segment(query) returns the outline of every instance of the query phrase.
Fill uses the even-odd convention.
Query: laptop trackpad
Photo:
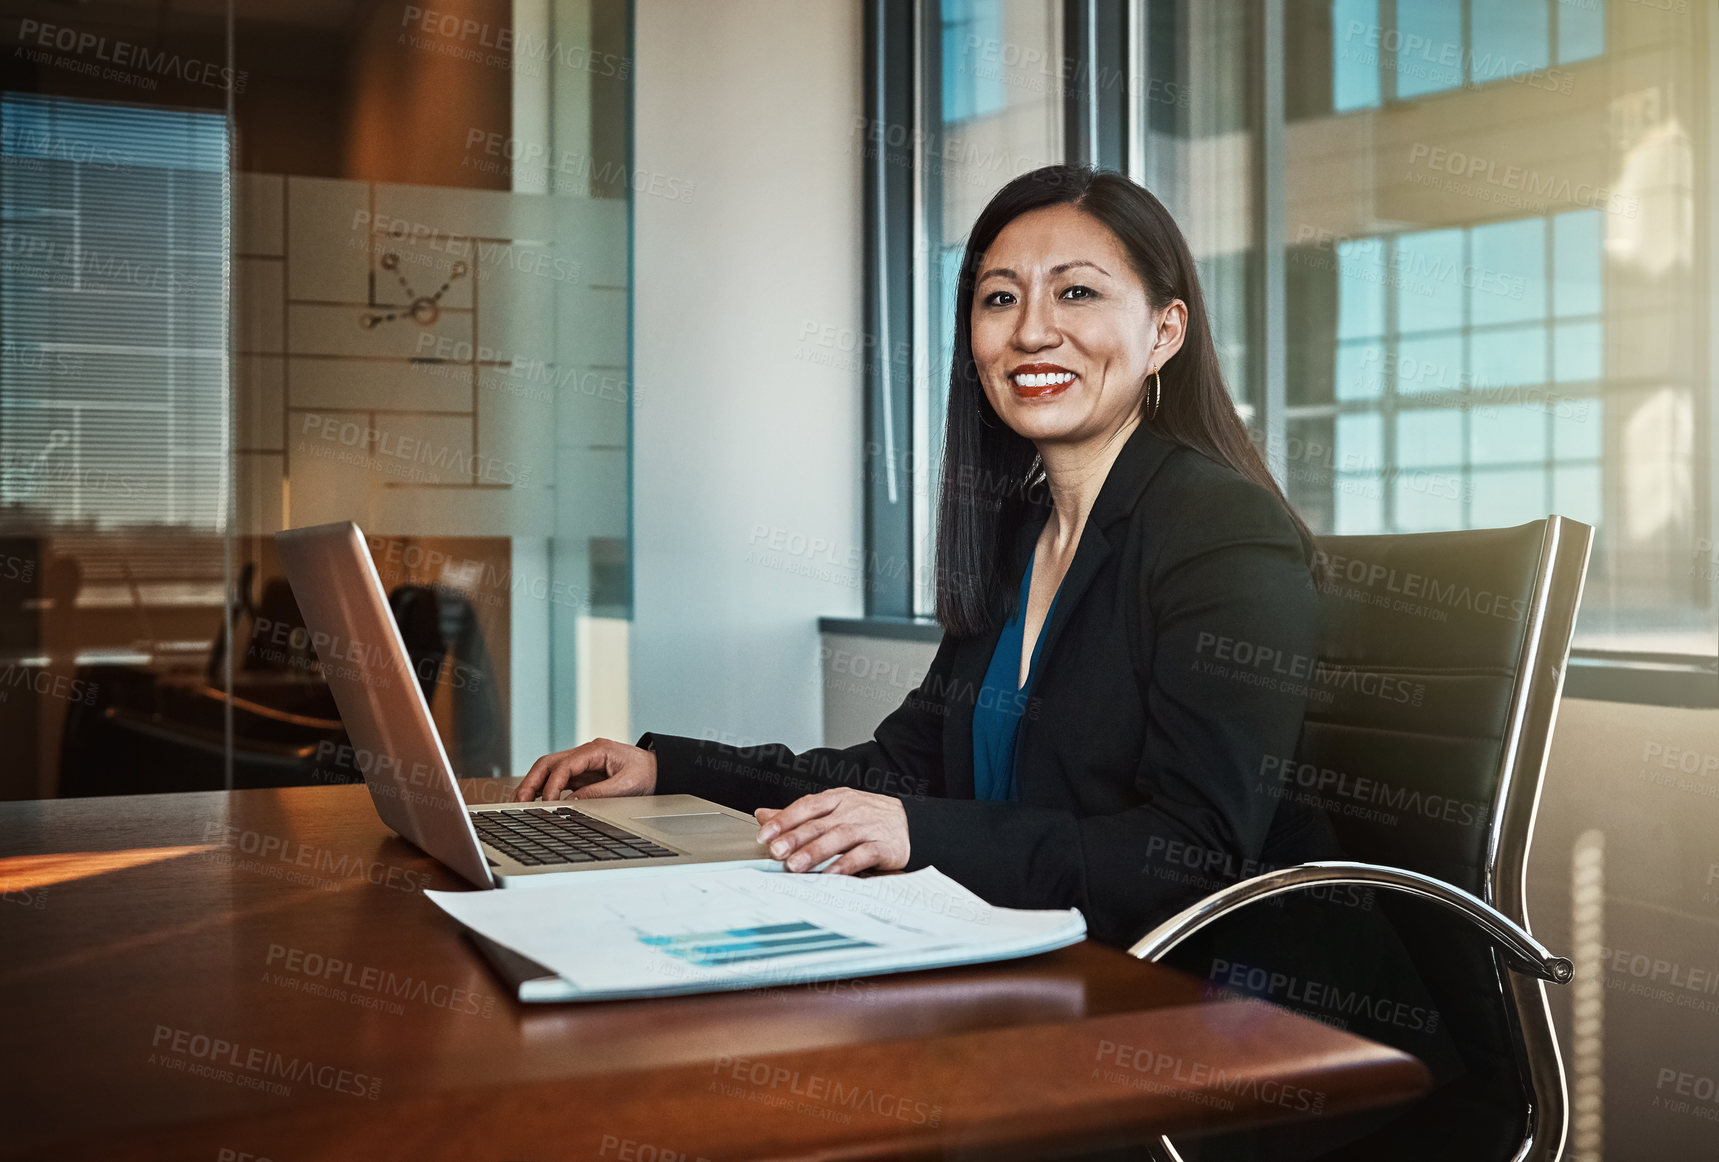
[[[756,834],[759,826],[754,822],[740,819],[718,812],[691,813],[632,817],[631,822],[643,824],[670,836],[751,836]]]

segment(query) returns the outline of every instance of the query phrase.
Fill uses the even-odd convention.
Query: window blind
[[[224,114],[94,103],[22,94],[0,94],[0,505],[10,517],[41,525],[98,529],[149,526],[218,530],[225,527],[231,502],[226,270],[229,136]]]

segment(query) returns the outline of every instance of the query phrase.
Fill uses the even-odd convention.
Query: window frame
[[[913,262],[921,215],[917,186],[921,156],[918,88],[923,85],[920,64],[925,52],[920,0],[866,0],[865,19],[863,146],[865,259],[864,328],[870,357],[864,360],[865,405],[861,476],[864,487],[864,538],[867,562],[905,562],[906,568],[876,570],[864,587],[864,614],[868,618],[913,619],[916,561],[913,551],[915,482],[911,468],[914,379],[911,364],[899,355],[923,347],[922,333],[913,328],[919,281]]]

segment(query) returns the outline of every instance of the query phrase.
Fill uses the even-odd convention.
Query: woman
[[[558,798],[572,782],[577,797],[687,792],[756,812],[767,849],[792,871],[854,872],[935,866],[998,906],[1081,908],[1094,938],[1122,947],[1209,890],[1272,865],[1334,855],[1320,821],[1275,795],[1269,760],[1294,753],[1316,650],[1316,595],[1309,568],[1313,544],[1251,444],[1222,380],[1192,256],[1177,226],[1154,196],[1119,174],[1053,165],[1016,178],[998,192],[974,225],[960,272],[939,515],[937,614],[946,632],[925,680],[863,745],[793,752],[777,744],[745,748],[646,732],[635,748],[603,738],[538,760],[519,788],[518,799]]]

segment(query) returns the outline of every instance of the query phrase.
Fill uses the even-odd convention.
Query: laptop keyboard
[[[569,808],[528,808],[515,810],[470,812],[480,840],[523,865],[539,866],[674,856],[679,853],[609,823]]]

